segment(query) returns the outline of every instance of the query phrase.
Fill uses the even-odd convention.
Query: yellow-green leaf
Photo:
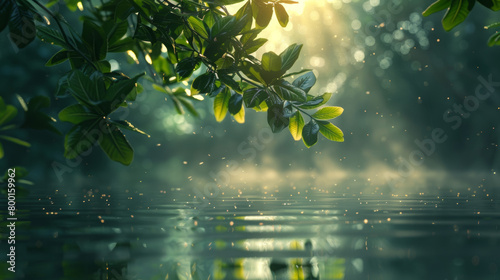
[[[227,114],[229,101],[231,94],[230,89],[226,87],[223,91],[216,96],[214,100],[214,113],[215,117],[218,122],[222,122]]]
[[[277,19],[278,19],[278,21],[282,27],[286,27],[289,21],[289,16],[285,9],[281,4],[277,3],[274,7]]]
[[[262,68],[267,71],[275,72],[280,71],[282,63],[281,61],[281,57],[276,54],[273,52],[268,52],[263,54],[262,59]]]
[[[305,124],[302,116],[300,112],[297,111],[292,117],[290,117],[289,125],[289,129],[291,134],[295,141],[298,141],[302,139],[302,132],[304,125]]]
[[[318,121],[319,129],[320,132],[323,136],[332,141],[340,142],[344,142],[344,135],[342,131],[336,126],[330,123],[331,122],[322,121]]]
[[[341,107],[336,106],[332,106],[330,107],[326,107],[322,108],[313,114],[312,117],[316,119],[322,120],[326,120],[335,118],[339,116],[343,113],[344,109]]]
[[[22,146],[29,147],[31,146],[31,144],[23,140],[17,138],[4,135],[1,135],[0,138]]]
[[[240,123],[244,123],[245,121],[245,109],[243,105],[242,106],[241,110],[236,114],[234,115],[233,116],[236,121],[236,122]]]

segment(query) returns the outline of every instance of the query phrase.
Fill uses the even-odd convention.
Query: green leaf
[[[496,11],[500,10],[500,0],[478,0],[481,4],[494,11]]]
[[[268,52],[263,54],[262,59],[262,67],[265,71],[276,72],[281,70],[281,59],[278,55],[273,52]]]
[[[290,101],[285,101],[283,104],[283,113],[284,117],[289,118],[293,116],[297,111],[297,110]]]
[[[243,47],[243,48],[247,54],[250,54],[256,51],[265,44],[268,40],[268,39],[263,38],[259,38],[254,40],[246,42]]]
[[[300,88],[295,86],[284,80],[280,80],[272,87],[275,91],[282,99],[290,101],[298,101],[303,102],[307,101],[307,95],[305,91]]]
[[[208,26],[206,27],[212,27],[215,23],[216,19],[215,18],[220,16],[216,14],[212,11],[211,11],[207,13],[206,13],[203,18],[203,22]]]
[[[27,176],[29,172],[26,169],[26,168],[19,166],[14,166],[11,168],[15,169],[15,179],[17,180],[23,178]],[[0,182],[5,182],[9,178],[8,175],[8,171],[6,171],[3,176],[3,177],[0,178]]]
[[[225,86],[227,85],[223,84],[222,85],[218,87],[213,91],[209,94],[207,95],[210,97],[215,97],[227,87]]]
[[[297,75],[302,74],[307,72],[311,72],[313,70],[311,69],[302,69],[302,70],[295,72],[289,73],[285,75],[282,76],[282,78],[286,78],[288,77]]]
[[[297,44],[293,44],[286,49],[280,55],[282,63],[281,72],[284,73],[291,68],[298,58],[301,50],[302,48],[302,44],[298,45]]]
[[[65,0],[63,1],[67,4],[66,5],[70,11],[75,12],[77,9],[78,8],[77,3],[81,1],[79,0]]]
[[[233,66],[234,62],[235,62],[233,57],[229,55],[225,55],[221,58],[219,59],[214,63],[217,65],[217,69],[220,70],[228,69],[229,68]]]
[[[199,113],[198,113],[193,105],[190,101],[182,97],[184,96],[179,96],[178,100],[188,111],[189,112],[195,117],[199,117]]]
[[[66,74],[59,79],[58,82],[56,91],[55,96],[58,97],[63,97],[69,94],[68,77],[68,76],[72,75],[70,73]]]
[[[250,74],[249,78],[250,77],[258,81],[263,84],[267,84],[266,81],[267,80],[266,78],[265,80],[261,74],[261,72],[265,71],[259,66],[255,65],[249,67],[248,70]]]
[[[229,100],[228,109],[229,107],[229,112],[233,115],[237,114],[241,109],[242,111],[243,100],[243,96],[240,94],[236,94],[233,94]]]
[[[500,45],[500,33],[496,33],[494,34],[489,38],[488,42],[488,46],[493,47],[491,46]]]
[[[200,61],[200,57],[187,57],[189,58],[182,59],[177,65],[175,70],[179,76],[179,79],[182,80],[190,77],[195,69],[199,65]]]
[[[7,125],[0,128],[0,131],[4,131],[14,129],[15,129],[18,127],[14,124],[9,124],[11,125]]]
[[[273,12],[273,7],[272,5],[257,1],[252,1],[252,8],[253,16],[255,20],[257,27],[258,28],[262,29],[268,26],[271,20]]]
[[[302,133],[304,126],[305,123],[302,116],[300,112],[296,111],[295,114],[290,117],[289,122],[289,129],[291,134],[295,141],[301,140],[302,138]]]
[[[31,98],[29,102],[28,101],[27,109],[26,111],[30,112],[28,111],[34,112],[39,110],[43,108],[48,108],[50,105],[50,100],[48,97],[44,96],[36,96],[32,98]]]
[[[68,51],[66,50],[60,50],[60,51],[53,55],[45,65],[46,66],[53,66],[61,63],[67,60],[68,58]]]
[[[121,131],[116,125],[111,123],[105,126],[105,130],[98,142],[101,148],[107,155],[111,160],[121,163],[125,165],[130,165],[133,159],[134,155],[133,149],[127,140],[125,136]]]
[[[2,98],[0,97],[0,122],[0,126],[12,120],[17,114],[18,110],[14,106],[10,105],[5,105],[5,104]]]
[[[176,108],[177,113],[182,115],[183,114],[185,113],[182,107],[182,104],[176,96],[171,96],[170,101],[171,99],[174,105],[175,110]]]
[[[257,37],[262,31],[262,29],[252,29],[244,32],[240,38],[240,42],[243,44],[245,44],[250,41],[255,40]]]
[[[0,141],[0,158],[1,160],[4,156],[4,151],[2,143]]]
[[[313,109],[321,106],[327,103],[330,99],[332,95],[332,93],[327,92],[320,96],[313,97],[309,95],[308,97],[308,101],[305,103],[299,105],[300,108],[303,109]]]
[[[85,107],[79,104],[76,104],[69,106],[60,111],[59,115],[58,116],[61,121],[65,121],[75,124],[83,123],[82,122],[96,119],[102,117],[92,112],[89,112]]]
[[[82,153],[88,151],[94,145],[98,138],[102,137],[103,133],[99,128],[105,123],[104,119],[94,119],[92,120],[86,121],[74,126],[70,130],[66,135],[64,144],[65,148],[64,156],[69,159],[74,159]]]
[[[252,10],[250,2],[249,1],[239,9],[235,15],[236,19],[244,24],[244,26],[242,29],[243,32],[250,30],[252,25]]]
[[[125,38],[112,43],[108,46],[108,52],[125,52],[134,48],[136,42],[137,41],[132,38],[128,37]]]
[[[148,42],[151,42],[153,45],[157,40],[155,32],[152,29],[152,28],[148,26],[141,23],[138,23],[133,38],[136,39]]]
[[[294,80],[292,84],[296,87],[300,88],[307,93],[308,93],[311,88],[313,87],[316,82],[316,78],[313,72],[309,72],[301,76]]]
[[[53,6],[54,5],[59,3],[59,0],[50,0],[44,5],[48,8],[49,8]]]
[[[196,17],[190,16],[187,20],[190,26],[200,35],[205,39],[207,39],[209,36],[208,32],[205,27],[205,26],[202,21],[198,18]]]
[[[302,138],[304,143],[307,148],[309,148],[317,143],[318,137],[318,135],[320,128],[318,124],[315,120],[311,119],[311,121],[304,126],[302,133]]]
[[[9,24],[10,37],[11,41],[19,48],[24,48],[32,42],[35,37],[36,33],[36,25],[35,27],[33,16],[31,12],[23,7],[18,5],[14,3],[11,8],[11,12]]]
[[[229,102],[231,95],[231,91],[230,89],[226,87],[223,91],[216,96],[214,100],[214,114],[217,121],[218,122],[222,122],[227,114]]]
[[[220,70],[218,74],[219,76],[219,80],[224,84],[229,87],[233,90],[239,93],[242,93],[242,90],[240,86],[240,83],[234,80],[234,78],[226,74],[221,71]]]
[[[157,84],[153,84],[152,87],[156,90],[163,93],[167,94],[171,94],[172,93],[168,92],[164,86],[161,86]]]
[[[121,128],[136,132],[147,136],[150,137],[150,135],[141,130],[137,128],[129,122],[125,120],[117,120],[119,121],[113,120],[109,120],[109,122]]]
[[[312,117],[319,120],[326,120],[335,118],[339,116],[343,113],[344,109],[340,107],[336,106],[332,106],[330,107],[326,107],[322,108],[313,114]]]
[[[267,120],[270,127],[273,133],[277,133],[281,131],[288,126],[289,122],[289,118],[286,118],[284,115],[283,108],[283,104],[273,104],[268,108],[267,115]]]
[[[68,88],[71,93],[79,103],[88,108],[92,108],[96,105],[94,97],[96,96],[94,84],[87,75],[86,75],[79,70],[74,70],[68,79]]]
[[[250,29],[249,26],[251,27],[252,19],[252,15],[250,10],[248,13],[242,15],[241,18],[236,17],[236,21],[230,30],[226,35],[227,36],[235,36],[241,34],[246,31]]]
[[[107,91],[105,100],[111,102],[110,106],[108,110],[104,112],[106,115],[115,110],[126,100],[130,92],[135,89],[138,79],[144,75],[144,73],[141,73],[132,78],[119,81],[110,86]]]
[[[422,12],[423,16],[428,16],[435,13],[448,8],[449,7],[450,7],[452,0],[439,0],[431,4],[423,13]]]
[[[340,142],[344,142],[344,135],[342,131],[336,126],[332,124],[329,122],[324,121],[320,121],[318,122],[319,126],[319,130],[323,136],[332,141]]]
[[[239,30],[236,32],[231,32],[237,20],[234,16],[226,16],[221,19],[216,19],[215,25],[211,28],[211,32],[210,36],[212,40],[213,39],[217,37],[223,37],[225,36],[234,34],[239,32]]]
[[[6,27],[10,19],[12,8],[12,4],[14,3],[10,0],[5,0],[0,2],[0,32]]]
[[[215,81],[216,83],[216,77],[214,73],[208,72],[197,77],[193,82],[191,87],[191,91],[192,95],[207,93],[209,93],[213,92],[216,88]]]
[[[4,135],[0,135],[0,138],[11,142],[22,146],[29,147],[31,146],[31,144],[23,140],[17,138]]]
[[[98,71],[102,73],[109,73],[111,70],[111,65],[109,61],[105,60],[103,60],[96,62],[95,65]]]
[[[55,119],[40,111],[40,109],[50,107],[50,98],[43,96],[36,96],[31,98],[25,110],[25,118],[22,128],[29,128],[43,130],[48,130],[58,134],[62,133],[51,124],[56,122]]]
[[[127,33],[128,29],[128,21],[125,20],[120,22],[110,21],[113,25],[110,30],[106,30],[107,36],[108,45],[111,45],[116,42],[123,38]]]
[[[114,18],[126,21],[128,17],[131,14],[136,12],[136,10],[131,3],[127,0],[119,0],[115,2],[116,6],[114,12]]]
[[[500,22],[496,22],[487,26],[485,26],[485,29],[489,29],[496,28],[500,27]]]
[[[243,97],[246,107],[251,108],[258,106],[269,97],[266,91],[260,88],[250,88],[252,89],[245,90],[243,96]]]
[[[50,44],[54,44],[60,46],[64,48],[69,49],[69,47],[65,41],[63,36],[61,32],[57,30],[48,27],[42,26],[37,26],[37,36],[43,41]]]
[[[275,11],[278,21],[282,27],[286,27],[289,21],[289,16],[285,9],[281,4],[277,3],[274,6]]]
[[[269,108],[267,103],[268,102],[265,101],[261,102],[258,106],[251,108],[253,109],[257,112],[267,112],[268,108]]]
[[[26,103],[22,97],[18,94],[16,94],[16,99],[17,97],[18,101],[23,109],[24,111],[28,111],[28,107]]]
[[[83,28],[82,35],[83,41],[86,43],[90,53],[91,53],[94,61],[103,60],[106,56],[108,49],[108,43],[106,34],[101,26],[94,23],[89,20],[85,20],[83,24]]]
[[[237,3],[244,1],[245,0],[215,0],[214,3],[215,5],[220,6],[225,5],[229,5]]]
[[[450,8],[446,13],[442,21],[443,26],[446,31],[450,31],[456,26],[465,20],[475,4],[475,0],[452,0]]]

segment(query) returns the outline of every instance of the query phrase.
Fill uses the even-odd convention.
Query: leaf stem
[[[314,117],[302,109],[301,109],[297,106],[293,104],[292,105],[293,107],[304,114],[308,116],[312,119],[316,119]]]
[[[257,84],[246,78],[242,76],[239,72],[238,70],[237,72],[235,72],[240,78],[241,80],[246,82],[257,87],[262,88],[262,86]]]

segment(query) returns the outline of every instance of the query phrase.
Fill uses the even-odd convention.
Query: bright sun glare
[[[293,17],[294,13],[296,15],[300,15],[302,14],[304,9],[305,3],[309,1],[310,0],[300,0],[296,1],[299,3],[295,4],[284,4],[284,6],[288,13],[292,15]]]
[[[288,13],[293,16],[294,15],[301,15],[303,11],[306,2],[309,2],[309,0],[296,0],[297,4],[290,4],[284,3],[283,5]],[[240,7],[244,5],[244,1],[243,4],[237,5],[231,5],[227,7],[231,14],[234,14]]]

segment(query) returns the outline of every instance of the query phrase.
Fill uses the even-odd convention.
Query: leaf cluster
[[[446,10],[445,14],[442,20],[443,27],[446,31],[450,31],[464,21],[475,6],[476,2],[494,11],[500,11],[500,0],[438,0],[430,5],[423,13],[424,17],[441,11]],[[488,41],[488,45],[490,46],[500,45],[500,33],[497,32],[491,36]],[[500,26],[500,23],[496,23],[486,26],[486,29],[496,28]]]
[[[268,26],[274,15],[282,27],[286,27],[289,21],[286,5],[298,2],[289,0],[104,0],[96,7],[91,2],[63,1],[69,11],[80,12],[80,26],[71,25],[60,15],[50,9],[60,1],[51,0],[45,6],[36,0],[4,0],[0,5],[0,30],[9,25],[10,35],[29,36],[18,30],[23,29],[19,22],[28,19],[40,40],[58,47],[58,51],[47,61],[46,66],[68,63],[71,68],[59,81],[55,96],[60,98],[71,97],[76,102],[59,112],[59,119],[74,124],[65,137],[65,156],[71,159],[85,153],[94,145],[99,145],[109,158],[126,165],[133,161],[133,149],[121,129],[125,129],[148,135],[125,120],[116,120],[110,115],[117,110],[130,104],[143,89],[138,79],[147,80],[155,91],[165,95],[179,114],[189,113],[198,116],[194,102],[204,99],[201,94],[213,98],[215,119],[220,122],[229,114],[238,122],[243,123],[245,119],[245,107],[267,112],[268,123],[274,133],[288,127],[295,141],[302,139],[307,147],[314,145],[320,133],[330,140],[343,141],[342,131],[328,121],[340,115],[343,109],[339,107],[322,107],[330,99],[331,93],[315,95],[309,93],[317,79],[311,70],[289,73],[300,54],[303,45],[293,44],[279,54],[268,52],[258,58],[253,55],[266,43],[268,39],[258,37],[261,31]],[[146,65],[146,73],[130,76],[111,67],[108,53],[123,53],[130,63]],[[239,10],[231,15],[224,6],[241,3]],[[39,125],[32,116],[26,127]],[[40,19],[52,20],[55,24],[48,25]],[[46,120],[44,129],[54,130]],[[23,49],[30,41],[18,45]],[[46,107],[40,102],[33,107]],[[304,123],[304,116],[309,118],[308,124]],[[299,75],[294,81],[287,80]]]

